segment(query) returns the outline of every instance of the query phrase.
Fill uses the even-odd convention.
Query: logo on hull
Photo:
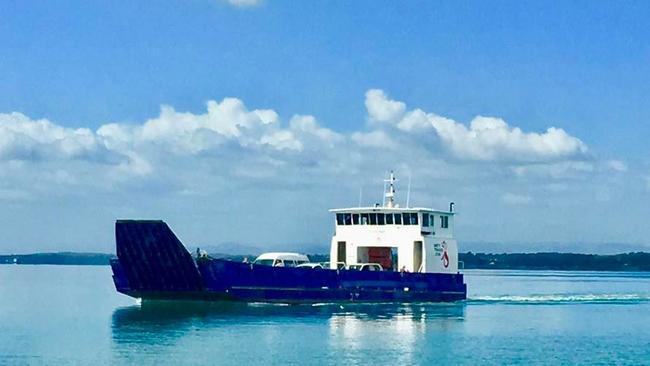
[[[447,268],[449,267],[450,262],[447,250],[447,245],[445,241],[443,241],[442,244],[443,253],[441,259],[442,262],[444,267]]]

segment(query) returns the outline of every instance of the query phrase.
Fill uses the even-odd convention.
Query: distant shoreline
[[[0,264],[46,265],[109,265],[110,259],[117,257],[113,254],[99,253],[63,252],[57,252],[55,253],[44,253],[22,254],[18,254],[0,255]]]
[[[650,253],[644,252],[637,252],[609,255],[546,252],[542,253],[505,253],[499,254],[466,252],[459,255],[459,259],[464,265],[464,269],[553,270],[578,271],[650,271]],[[97,253],[59,252],[61,253],[45,253],[0,255],[0,264],[41,265],[109,265],[110,258],[115,258],[115,254]],[[239,261],[246,257],[250,259],[254,255],[238,255],[212,254],[213,257],[224,258]],[[312,261],[319,262],[328,261],[329,256],[324,254],[308,255]]]

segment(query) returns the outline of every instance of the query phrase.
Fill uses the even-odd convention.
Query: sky
[[[0,3],[0,253],[73,250],[113,252],[116,218],[165,219],[186,245],[248,244],[267,249],[320,245],[327,247],[334,228],[329,209],[381,202],[384,177],[392,169],[398,177],[398,200],[404,205],[410,177],[412,205],[445,209],[452,200],[457,211],[455,232],[463,251],[463,242],[494,242],[511,252],[531,250],[535,243],[547,243],[544,248],[588,252],[634,248],[650,250],[650,147],[650,27],[648,2],[610,3],[577,0],[550,5],[541,1],[448,2],[213,0],[100,2],[102,1],[6,1]]]

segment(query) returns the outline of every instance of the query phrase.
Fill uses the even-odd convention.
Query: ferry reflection
[[[333,314],[329,320],[329,342],[331,349],[345,349],[349,358],[361,361],[367,358],[367,354],[371,352],[378,359],[383,359],[387,362],[398,364],[417,364],[413,353],[423,348],[417,346],[418,341],[423,339],[426,331],[449,331],[464,320],[465,304],[427,304],[425,305],[395,305],[386,309],[378,314],[374,308],[367,314],[363,312],[349,312]]]
[[[360,334],[360,328],[364,328],[363,336],[372,336],[368,329],[391,333],[395,337],[389,337],[391,344],[408,349],[410,344],[414,342],[416,335],[428,327],[434,327],[443,330],[453,327],[465,318],[465,305],[461,303],[451,304],[355,304],[285,305],[233,303],[169,302],[154,302],[115,309],[112,316],[112,338],[115,343],[131,342],[135,339],[146,342],[147,334],[164,334],[169,342],[174,338],[181,338],[187,332],[197,327],[225,327],[236,324],[263,324],[304,321],[328,324],[331,345],[337,342],[345,342],[348,349],[353,350]],[[156,336],[156,342],[161,342],[160,338]]]

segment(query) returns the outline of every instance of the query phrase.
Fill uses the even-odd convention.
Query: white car
[[[368,271],[383,271],[383,269],[381,265],[376,263],[359,263],[357,264],[351,264],[347,266],[348,271],[349,270]]]
[[[297,267],[302,268],[321,269],[323,269],[323,266],[319,263],[305,263],[297,265]]]
[[[283,252],[285,253],[274,252],[269,253],[264,253],[257,257],[253,263],[254,264],[271,266],[278,267],[294,267],[298,266],[302,264],[309,263],[309,258],[305,255],[297,253]]]
[[[337,268],[339,270],[347,268],[345,262],[336,262]],[[331,268],[331,262],[324,262],[323,265],[324,268]]]

